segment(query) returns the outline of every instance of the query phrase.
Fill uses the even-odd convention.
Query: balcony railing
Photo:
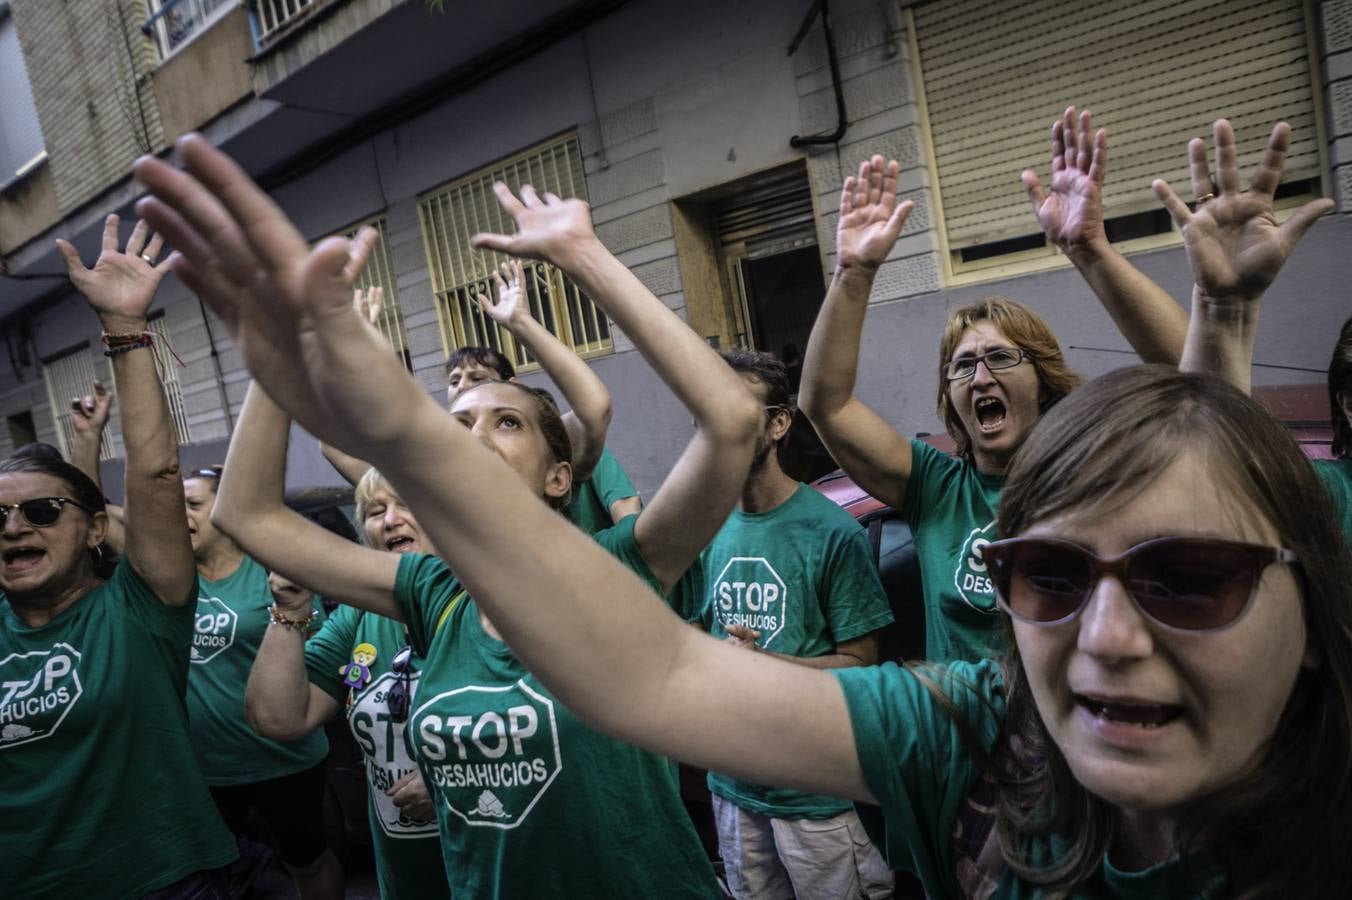
[[[154,39],[161,60],[168,58],[176,49],[204,30],[207,25],[224,15],[227,10],[238,5],[238,0],[149,0],[150,16],[141,27],[141,31]]]
[[[255,31],[255,41],[258,47],[262,47],[294,21],[306,14],[317,5],[317,0],[251,0],[250,4]]]

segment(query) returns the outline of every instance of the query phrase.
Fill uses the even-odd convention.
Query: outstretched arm
[[[501,264],[494,276],[497,297],[496,302],[481,294],[476,294],[475,299],[489,317],[505,328],[534,355],[547,375],[554,381],[571,408],[563,417],[572,445],[572,467],[574,482],[580,482],[589,477],[601,454],[612,415],[611,398],[606,386],[587,364],[532,317],[527,299],[526,279],[538,277],[532,272],[525,272],[518,259]]]
[[[154,195],[137,206],[185,250],[181,271],[229,327],[247,365],[317,436],[376,462],[410,504],[425,532],[518,655],[568,707],[594,725],[626,741],[740,777],[862,800],[871,799],[860,769],[843,692],[831,675],[736,649],[686,627],[640,580],[593,541],[556,515],[497,457],[423,392],[412,390],[409,375],[352,311],[340,276],[348,248],[340,238],[310,249],[279,208],[230,160],[195,136],[178,142],[189,175],[149,156],[137,161],[136,174]],[[756,685],[765,703],[728,705],[724,695],[726,684]],[[522,546],[549,548],[528,565],[520,565]]]
[[[695,418],[697,432],[651,502],[640,514],[633,533],[643,557],[665,589],[671,588],[717,532],[736,501],[747,474],[762,413],[746,385],[703,340],[658,299],[600,243],[592,227],[589,209],[582,200],[562,200],[548,193],[542,200],[526,185],[519,201],[504,184],[494,185],[500,202],[518,226],[516,235],[475,235],[473,245],[519,256],[544,259],[562,268],[577,285],[610,315]]]
[[[212,513],[212,522],[265,567],[314,591],[380,615],[402,620],[402,615],[392,596],[400,556],[353,544],[288,508],[284,502],[285,463],[290,419],[256,383],[250,385],[231,443]]]
[[[71,405],[71,418],[74,437],[70,451],[72,464],[83,471],[101,488],[100,455],[102,438],[109,416],[112,401],[112,397],[101,382],[96,380],[93,384],[91,393],[81,398],[73,398]],[[109,519],[107,532],[103,543],[120,555],[125,545],[124,512],[122,507],[110,504],[106,507]]]
[[[1274,127],[1264,155],[1251,180],[1248,191],[1241,190],[1234,133],[1227,119],[1218,119],[1213,126],[1216,155],[1216,178],[1214,185],[1208,168],[1205,142],[1197,138],[1189,142],[1188,149],[1194,194],[1200,199],[1192,211],[1163,180],[1153,181],[1153,188],[1182,231],[1194,278],[1192,312],[1180,366],[1183,371],[1207,371],[1221,376],[1246,392],[1250,389],[1253,349],[1261,298],[1287,260],[1294,247],[1316,220],[1334,207],[1330,199],[1318,199],[1304,205],[1284,223],[1278,226],[1272,204],[1290,139],[1290,128],[1284,121]]]
[[[1077,114],[1073,105],[1052,125],[1050,190],[1045,190],[1035,172],[1026,169],[1021,175],[1038,221],[1050,241],[1069,258],[1097,296],[1124,337],[1144,362],[1176,365],[1181,355],[1188,319],[1179,305],[1162,289],[1128,262],[1107,240],[1102,205],[1102,190],[1108,158],[1107,133],[1103,128],[1094,133],[1089,110]]]
[[[61,239],[56,242],[72,281],[97,314],[105,331],[114,341],[141,342],[140,346],[111,355],[114,380],[120,402],[122,434],[125,447],[125,553],[132,566],[161,601],[173,607],[186,604],[197,577],[186,524],[176,436],[154,360],[157,350],[146,328],[147,313],[157,288],[173,257],[155,265],[164,241],[158,232],[147,241],[150,226],[142,220],[134,227],[123,251],[118,251],[118,216],[106,217],[101,254],[92,269],[86,269],[73,245]]]
[[[843,188],[837,234],[837,261],[832,280],[812,331],[805,356],[799,403],[834,459],[864,490],[895,507],[901,504],[912,463],[910,442],[853,394],[858,368],[859,346],[870,293],[877,271],[891,250],[913,205],[912,201],[897,202],[896,191],[900,164],[875,156],[861,164],[858,175],[847,178]]]

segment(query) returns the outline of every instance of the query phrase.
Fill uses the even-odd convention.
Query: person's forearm
[[[297,740],[308,733],[307,722],[310,692],[304,653],[305,634],[289,627],[269,625],[252,666],[247,683],[245,699],[246,716],[252,729],[263,737],[283,741]]]
[[[768,651],[762,651],[769,655],[779,658],[798,665],[816,669],[828,669],[857,667],[867,665],[863,659],[849,654],[835,653],[814,657],[800,657]]]
[[[134,478],[178,478],[179,467],[177,438],[155,364],[155,355],[164,351],[157,338],[152,346],[119,353],[110,358],[121,412],[120,417],[125,455],[125,477],[129,491]],[[145,319],[129,320],[104,316],[100,321],[108,334],[146,333]]]
[[[1137,269],[1105,240],[1067,251],[1067,255],[1106,309],[1119,331],[1144,362],[1178,365],[1188,327],[1188,316],[1171,296]]]
[[[739,441],[746,426],[736,402],[748,392],[742,381],[698,334],[648,291],[641,281],[595,239],[571,247],[567,258],[556,261],[584,292],[605,310],[694,417],[699,427],[715,437],[732,432]]]
[[[1208,297],[1194,286],[1191,315],[1188,325],[1187,338],[1179,365],[1181,371],[1212,373],[1228,381],[1246,393],[1250,392],[1253,351],[1258,322],[1258,304],[1250,299],[1227,300]]]
[[[285,462],[289,437],[289,416],[255,385],[250,384],[229,448],[213,511],[213,521],[237,539],[248,530],[250,521],[282,509],[284,505]]]
[[[370,468],[370,464],[329,445],[321,443],[321,452],[324,457],[341,477],[355,487]]]
[[[103,429],[89,429],[75,432],[70,448],[70,463],[87,475],[102,490],[100,467],[100,447]]]
[[[574,478],[580,480],[588,476],[601,452],[612,415],[612,403],[609,391],[591,367],[533,318],[527,314],[509,326],[513,336],[531,352],[562,393],[579,425],[585,445],[573,447]]]
[[[811,332],[805,356],[798,404],[814,424],[843,408],[853,395],[857,374],[860,342],[868,303],[876,271],[862,267],[838,268],[834,273],[824,301]]]

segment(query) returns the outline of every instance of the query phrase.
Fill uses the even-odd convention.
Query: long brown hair
[[[1329,366],[1327,378],[1333,428],[1332,450],[1334,455],[1341,458],[1352,458],[1352,426],[1339,401],[1339,393],[1352,393],[1352,316],[1343,325]]]
[[[1259,765],[1239,781],[1193,803],[1180,821],[1179,848],[1186,862],[1210,861],[1223,872],[1222,896],[1238,898],[1325,896],[1352,883],[1352,859],[1341,842],[1352,829],[1352,566],[1327,497],[1310,464],[1280,424],[1251,398],[1215,377],[1181,373],[1163,366],[1143,366],[1110,373],[1078,389],[1039,422],[1014,460],[1000,504],[998,533],[1015,537],[1035,523],[1069,511],[1105,513],[1125,503],[1184,453],[1202,454],[1221,489],[1241,498],[1273,525],[1282,544],[1297,553],[1312,668],[1303,668]],[[996,826],[1005,863],[1024,881],[1042,887],[1049,896],[1063,896],[1086,884],[1099,869],[1117,827],[1116,811],[1077,782],[1038,714],[1015,642],[1002,660],[1007,704],[1003,735],[990,764],[997,786]],[[1063,853],[1047,867],[1033,867],[1026,857],[1028,839],[1055,835],[1068,840]]]
[[[1045,411],[1080,383],[1081,378],[1068,368],[1056,337],[1043,319],[1027,307],[1007,298],[993,296],[954,310],[949,316],[940,342],[937,410],[955,444],[955,453],[965,459],[971,460],[971,440],[950,398],[944,367],[950,360],[965,331],[981,320],[990,321],[1016,346],[1022,349],[1036,371],[1040,387],[1040,411]]]

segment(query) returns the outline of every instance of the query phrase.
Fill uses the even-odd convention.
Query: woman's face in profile
[[[1115,575],[1099,579],[1078,615],[1061,624],[1046,626],[1014,620],[1014,632],[1038,711],[1078,781],[1095,794],[1121,808],[1145,812],[1178,812],[1191,802],[1237,779],[1258,761],[1274,730],[1306,657],[1306,634],[1298,583],[1289,565],[1271,564],[1263,570],[1250,605],[1233,623],[1212,631],[1180,631],[1145,617]],[[1060,516],[1036,523],[1018,537],[1056,538],[1076,543],[1102,558],[1115,557],[1148,540],[1173,536],[1217,538],[1276,547],[1281,544],[1273,527],[1191,455],[1184,455],[1126,504],[1093,516]]]

